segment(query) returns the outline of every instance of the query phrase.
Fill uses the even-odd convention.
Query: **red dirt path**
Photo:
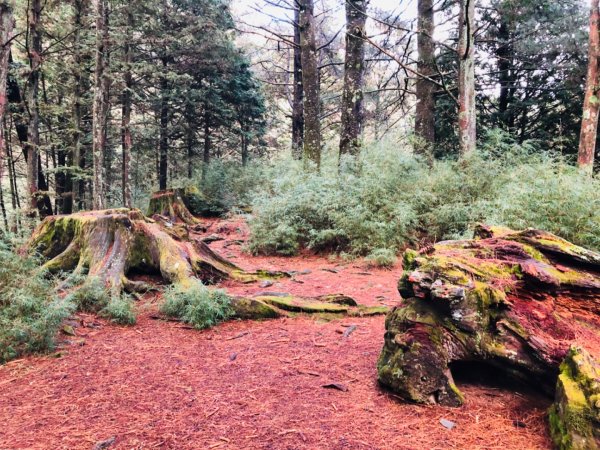
[[[127,328],[114,326],[89,316],[79,316],[85,325],[76,329],[78,336],[61,350],[61,357],[30,357],[0,366],[0,449],[92,449],[97,442],[116,437],[109,449],[432,449],[533,449],[550,447],[544,414],[550,400],[531,393],[516,393],[490,386],[460,385],[468,400],[463,408],[426,407],[407,404],[377,387],[375,365],[383,341],[384,317],[341,319],[326,323],[307,317],[260,322],[229,322],[203,332],[191,330],[178,323],[150,319],[158,300],[149,298],[141,307],[137,326]],[[210,245],[246,269],[259,268],[311,271],[268,287],[225,283],[230,292],[249,294],[267,290],[309,295],[338,292],[354,296],[360,303],[392,305],[399,300],[395,287],[400,270],[366,269],[361,262],[341,266],[322,257],[305,256],[294,258],[254,258],[241,253],[238,245],[223,247],[229,240],[245,238],[245,227],[237,222],[225,240]],[[346,392],[321,387],[333,381],[349,387]],[[442,417],[456,423],[456,427],[449,431],[438,422]],[[350,323],[359,325],[347,339],[341,334]],[[324,268],[340,270],[336,273],[320,270]],[[209,233],[222,225],[215,223]]]

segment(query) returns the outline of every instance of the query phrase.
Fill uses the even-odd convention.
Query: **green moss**
[[[402,267],[404,271],[410,271],[415,269],[416,267],[415,261],[418,256],[418,252],[412,249],[408,249],[404,252],[402,262]]]
[[[234,311],[234,317],[239,319],[248,320],[256,320],[276,318],[281,316],[280,312],[278,312],[276,308],[261,301],[256,299],[246,298],[233,298],[231,304]]]
[[[348,307],[346,306],[336,304],[303,299],[291,296],[284,297],[272,296],[260,296],[255,299],[282,309],[286,311],[312,313],[348,313]]]
[[[349,310],[348,313],[349,316],[358,317],[363,317],[387,314],[390,310],[390,307],[380,306],[371,306],[359,305],[358,308]]]

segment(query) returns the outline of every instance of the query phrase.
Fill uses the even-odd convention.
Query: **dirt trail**
[[[62,350],[62,357],[31,357],[0,366],[0,449],[91,449],[99,442],[116,437],[109,449],[447,449],[525,449],[550,448],[544,415],[550,400],[531,393],[514,393],[496,386],[460,385],[468,403],[461,409],[407,405],[377,386],[375,365],[383,341],[384,317],[347,318],[325,323],[309,317],[288,318],[264,322],[229,322],[203,332],[191,330],[178,323],[153,320],[151,316],[158,299],[150,299],[142,306],[137,326],[128,328],[114,326],[90,316],[80,316],[85,324]],[[267,290],[309,295],[339,292],[355,297],[360,303],[392,305],[400,299],[394,287],[401,269],[385,270],[366,269],[362,263],[339,264],[323,258],[305,255],[297,258],[251,258],[230,242],[245,238],[247,231],[240,222],[214,223],[208,233],[218,232],[227,238],[210,245],[246,269],[259,268],[294,270],[304,273],[266,287],[225,283],[229,292],[249,294]],[[442,418],[457,424],[449,431],[439,423]],[[321,387],[331,383],[340,384],[346,391]],[[341,334],[351,325],[358,325],[347,338]]]

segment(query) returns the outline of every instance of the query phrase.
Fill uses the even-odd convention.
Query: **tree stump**
[[[600,254],[583,249],[551,234],[537,230],[514,231],[480,226],[476,233],[477,239],[441,242],[419,252],[407,251],[404,256],[404,273],[398,285],[404,302],[386,317],[385,343],[378,364],[379,382],[403,397],[414,402],[459,406],[465,400],[452,379],[452,366],[461,362],[474,362],[492,366],[499,376],[519,379],[557,396],[552,432],[565,442],[585,442],[586,447],[563,447],[568,448],[595,448],[591,429],[598,438],[600,380],[590,368],[587,378],[577,375],[575,370],[566,370],[573,345],[586,348],[591,367],[596,367],[600,351]],[[586,413],[575,416],[568,411],[580,411],[583,406],[570,403],[573,396],[584,405]]]
[[[178,238],[176,234],[171,234],[157,222],[144,216],[138,209],[111,209],[107,210],[84,212],[68,215],[47,217],[36,229],[27,246],[48,260],[43,267],[52,273],[61,272],[87,273],[91,277],[97,277],[108,287],[118,291],[136,286],[127,277],[128,273],[135,271],[157,273],[167,282],[189,285],[198,278],[207,283],[213,283],[225,278],[252,279],[252,275],[245,272],[235,265],[213,252],[207,245],[200,241]]]
[[[159,191],[152,194],[149,205],[148,216],[151,217],[155,215],[167,217],[174,223],[183,223],[189,225],[199,225],[200,221],[191,213],[185,200],[195,191],[191,188],[183,189],[179,188]]]

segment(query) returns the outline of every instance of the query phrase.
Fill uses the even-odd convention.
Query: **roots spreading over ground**
[[[174,233],[135,209],[111,209],[100,211],[84,212],[62,216],[52,216],[45,219],[32,236],[29,247],[49,260],[44,265],[52,273],[61,272],[83,274],[100,279],[105,285],[113,290],[135,290],[137,285],[127,277],[132,272],[159,274],[166,282],[186,286],[190,285],[197,279],[210,284],[225,278],[252,278],[235,265],[215,253],[201,241],[186,239],[185,235]]]

